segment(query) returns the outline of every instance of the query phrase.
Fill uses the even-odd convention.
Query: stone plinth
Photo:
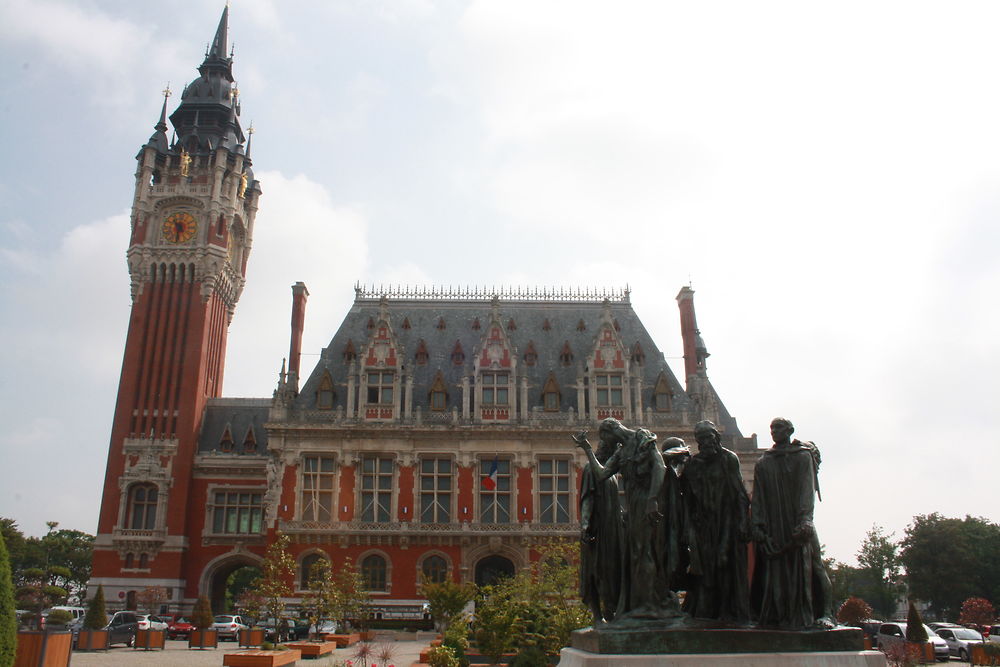
[[[595,654],[573,648],[563,648],[558,667],[792,667],[886,667],[885,655],[877,651],[835,651],[787,653],[773,653],[765,652],[743,653],[677,654]]]
[[[606,655],[721,654],[847,652],[860,652],[863,648],[863,631],[857,628],[840,627],[829,630],[788,631],[752,628],[700,627],[694,624],[668,628],[634,626],[618,627],[611,625],[574,631],[571,637],[570,647],[593,654]]]

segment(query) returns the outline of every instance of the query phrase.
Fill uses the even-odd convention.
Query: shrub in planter
[[[446,646],[437,646],[431,648],[428,652],[428,664],[432,667],[459,667],[459,662],[451,648]]]
[[[106,606],[103,586],[99,585],[97,592],[94,597],[88,602],[87,611],[84,617],[82,628],[78,634],[76,649],[81,650],[108,650],[108,631],[104,629],[107,624]]]
[[[51,630],[64,630],[66,625],[73,620],[73,615],[69,611],[62,609],[54,609],[49,612],[46,621],[46,627]]]
[[[191,621],[194,627],[189,636],[189,648],[216,648],[218,644],[217,631],[211,628],[214,620],[208,598],[204,595],[199,597],[192,614]]]

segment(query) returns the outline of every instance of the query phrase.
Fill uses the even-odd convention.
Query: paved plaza
[[[129,666],[172,667],[221,667],[224,654],[240,650],[236,643],[222,641],[218,649],[196,650],[189,649],[185,640],[167,640],[165,650],[146,651],[117,646],[106,652],[74,652],[71,659],[72,667],[98,666],[103,667]],[[429,640],[415,641],[396,641],[377,639],[373,645],[391,644],[396,650],[390,664],[396,667],[409,667],[418,660],[420,652],[429,646]],[[328,667],[353,659],[357,646],[334,650],[332,655],[317,659],[303,659],[295,663],[300,667]]]

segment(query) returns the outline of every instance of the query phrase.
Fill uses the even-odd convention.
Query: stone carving
[[[662,507],[666,466],[656,443],[656,436],[645,429],[627,429],[617,419],[609,418],[601,422],[599,433],[601,441],[620,445],[603,466],[596,458],[584,430],[572,438],[587,456],[596,481],[603,481],[618,473],[624,488],[626,505],[625,532],[625,565],[624,602],[620,606],[622,613],[616,615],[615,624],[639,622],[679,620],[681,614],[677,598],[669,589],[667,584],[672,570],[678,563],[671,559],[670,543],[676,544],[676,524],[672,520],[677,508]],[[667,521],[664,514],[662,510],[667,510]]]
[[[744,486],[737,455],[721,446],[720,432],[712,421],[700,421],[693,430],[700,450],[684,464],[682,479],[685,520],[685,535],[689,558],[688,574],[683,609],[694,617],[745,624],[749,621],[749,588],[747,572],[747,542],[749,538],[749,500]]]
[[[820,555],[820,544],[813,521],[814,498],[819,494],[818,477],[820,454],[814,443],[790,439],[795,429],[789,419],[777,418],[771,422],[770,430],[774,444],[756,464],[751,512],[753,538],[756,545],[756,558],[751,600],[758,625],[788,629],[800,629],[812,627],[833,628],[831,584]]]

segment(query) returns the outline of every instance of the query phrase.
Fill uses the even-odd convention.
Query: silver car
[[[946,642],[949,648],[950,655],[957,656],[964,662],[968,662],[971,652],[970,645],[983,643],[984,638],[978,631],[962,627],[946,627],[936,629],[937,634]]]
[[[236,642],[238,636],[238,632],[243,629],[248,629],[248,626],[239,615],[215,615],[214,622],[211,627],[217,631],[218,640],[229,639]]]

